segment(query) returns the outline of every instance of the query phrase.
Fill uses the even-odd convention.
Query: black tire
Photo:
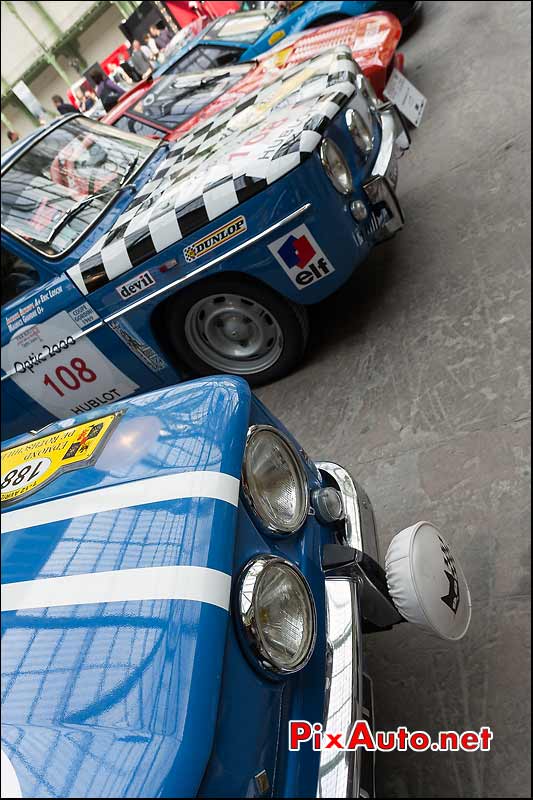
[[[163,309],[163,323],[167,340],[178,360],[197,376],[203,376],[227,372],[231,374],[237,374],[246,379],[251,386],[256,387],[276,380],[291,372],[302,359],[310,332],[306,308],[289,301],[267,286],[244,275],[227,275],[221,274],[199,282],[179,292],[166,303]],[[197,303],[216,296],[215,302],[223,308],[223,298],[225,294],[230,295],[238,295],[246,300],[260,304],[268,313],[281,332],[282,338],[281,350],[275,362],[259,371],[243,373],[241,361],[238,365],[242,369],[222,369],[204,360],[198,352],[193,349],[186,335],[191,323],[187,324],[187,319],[190,311],[194,315],[192,310]],[[206,346],[211,346],[205,338]]]

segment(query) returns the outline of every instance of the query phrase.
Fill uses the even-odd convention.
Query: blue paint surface
[[[301,672],[283,681],[270,681],[257,671],[242,650],[236,616],[215,606],[191,601],[153,601],[110,603],[4,612],[2,618],[2,746],[11,761],[26,797],[116,797],[257,796],[254,775],[266,768],[276,796],[314,796],[319,755],[309,748],[296,755],[287,752],[287,721],[294,716],[322,720],[325,678],[324,585],[320,550],[332,535],[311,516],[297,535],[277,537],[260,530],[244,501],[237,508],[221,500],[192,498],[135,506],[135,493],[128,507],[23,529],[2,535],[2,583],[143,567],[178,565],[207,566],[237,576],[251,557],[268,552],[295,562],[308,580],[317,606],[318,634],[314,656]],[[271,424],[289,436],[302,456],[311,491],[320,485],[320,475],[294,439],[251,393],[243,380],[221,376],[187,383],[109,406],[106,411],[126,410],[95,465],[63,475],[14,507],[29,506],[58,498],[78,495],[93,489],[122,483],[126,492],[131,481],[190,470],[222,471],[239,478],[246,434],[250,424]],[[77,418],[50,426],[50,433],[81,420]],[[80,418],[86,422],[99,416],[94,411]],[[5,444],[20,444],[29,437],[21,436]]]
[[[2,613],[2,745],[13,764],[26,797],[190,796],[196,792],[209,755],[216,716],[229,613],[220,608],[194,601],[141,601],[13,611]],[[181,565],[203,566],[231,574],[237,514],[237,509],[226,501],[198,498],[153,503],[136,507],[134,494],[129,507],[5,533],[2,537],[2,583],[135,568]],[[16,507],[21,507],[72,494],[74,503],[79,492],[157,475],[194,470],[207,470],[239,476],[251,398],[246,383],[223,377],[184,385],[131,401],[95,466],[64,474]],[[136,430],[141,437],[132,445]]]

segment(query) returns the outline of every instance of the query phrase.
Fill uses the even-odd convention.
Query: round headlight
[[[303,668],[312,655],[316,637],[316,613],[314,601],[308,583],[296,566],[281,558],[265,555],[255,559],[246,566],[240,578],[238,602],[241,622],[250,654],[261,668],[278,675],[291,674]]]
[[[276,429],[265,425],[250,427],[243,461],[242,478],[243,491],[248,502],[261,521],[269,530],[284,533],[293,533],[301,527],[307,516],[309,509],[309,496],[307,478],[301,460],[290,442]]]
[[[320,148],[320,159],[325,171],[336,190],[343,194],[349,194],[353,188],[352,178],[349,167],[339,147],[330,138],[323,138]]]
[[[357,147],[364,153],[367,154],[371,152],[373,148],[373,138],[372,133],[365,122],[362,117],[355,109],[349,108],[346,112],[345,117],[347,126]]]

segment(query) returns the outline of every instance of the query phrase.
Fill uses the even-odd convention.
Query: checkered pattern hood
[[[357,67],[348,48],[340,46],[284,72],[272,82],[211,118],[204,124],[200,123],[185,136],[172,145],[167,157],[112,227],[69,272],[70,277],[84,294],[91,292],[172,245],[200,230],[229,210],[238,206],[295,168],[317,148],[329,123],[355,90]]]

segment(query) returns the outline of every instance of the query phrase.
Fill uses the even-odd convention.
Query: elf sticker
[[[319,246],[307,227],[303,224],[267,246],[296,287],[300,290],[326,277],[335,271],[331,263]]]

